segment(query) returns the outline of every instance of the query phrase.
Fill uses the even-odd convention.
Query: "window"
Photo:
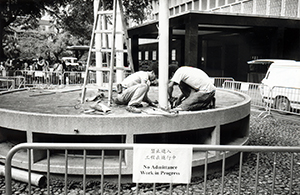
[[[171,57],[172,61],[176,61],[176,51],[177,50],[173,49],[171,55]]]
[[[157,60],[157,53],[158,52],[154,51],[152,53],[152,60]]]

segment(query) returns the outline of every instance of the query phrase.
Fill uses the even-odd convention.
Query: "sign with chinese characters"
[[[191,176],[192,154],[192,147],[188,145],[184,145],[154,144],[153,145],[149,144],[146,145],[141,144],[134,146],[133,153],[133,182],[136,183],[190,183]]]

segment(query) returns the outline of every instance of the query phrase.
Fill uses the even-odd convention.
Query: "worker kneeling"
[[[178,111],[183,110],[190,111],[201,110],[215,107],[215,92],[216,88],[209,77],[205,72],[200,69],[193,67],[185,66],[181,66],[183,67],[178,68],[171,79],[168,86],[168,91],[169,99],[171,106],[176,107],[173,109]],[[173,89],[174,85],[179,85],[182,94],[177,98],[172,97]]]
[[[115,99],[115,103],[118,104],[123,105],[127,105],[126,110],[130,112],[137,113],[141,113],[141,110],[137,108],[144,106],[140,103],[144,102],[148,103],[151,106],[155,106],[153,102],[149,99],[148,94],[151,82],[155,80],[156,78],[154,71],[139,71],[130,75],[123,80],[123,82],[117,85],[117,90],[118,94],[116,98]]]

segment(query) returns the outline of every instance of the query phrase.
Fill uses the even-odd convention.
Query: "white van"
[[[291,109],[300,109],[300,62],[294,61],[287,61],[281,60],[277,61],[275,60],[269,67],[265,77],[262,81],[261,92],[262,97],[264,102],[269,104],[276,109],[282,111],[291,111]]]
[[[69,65],[73,66],[77,66],[80,64],[77,62],[77,58],[73,57],[62,57],[62,61],[64,61],[68,67]]]
[[[68,71],[69,70],[77,70],[81,67],[79,67],[79,63],[77,62],[77,58],[73,57],[62,57],[62,61],[64,61],[66,65]]]

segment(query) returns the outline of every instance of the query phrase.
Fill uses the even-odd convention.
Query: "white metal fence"
[[[25,87],[25,77],[21,76],[0,76],[0,90],[8,90],[19,89]]]
[[[285,194],[297,194],[297,188],[299,191],[299,183],[293,179],[300,177],[298,167],[295,166],[299,160],[300,147],[268,146],[244,146],[198,145],[192,145],[193,151],[200,151],[205,153],[205,163],[203,169],[203,190],[200,194],[207,194],[209,185],[217,185],[208,181],[208,154],[212,151],[218,151],[219,155],[223,156],[221,166],[221,180],[218,194],[228,194],[227,188],[225,189],[226,183],[235,180],[236,184],[235,194],[282,194],[282,191],[278,192],[278,189],[284,189]],[[32,177],[31,168],[31,150],[37,149],[47,151],[47,188],[47,194],[53,194],[50,187],[50,163],[51,165],[50,154],[50,150],[65,150],[65,163],[64,194],[68,194],[68,150],[82,150],[82,166],[77,168],[83,169],[82,182],[83,180],[82,193],[86,194],[86,179],[87,151],[92,150],[96,150],[101,151],[102,155],[99,163],[99,167],[94,167],[101,170],[101,194],[103,194],[104,186],[103,185],[105,178],[104,172],[105,166],[104,159],[105,161],[104,151],[109,150],[114,150],[119,151],[119,169],[117,191],[113,193],[121,194],[121,179],[122,175],[121,171],[122,157],[122,153],[134,149],[135,144],[103,144],[53,143],[24,143],[15,146],[7,153],[5,164],[5,172],[6,194],[12,195],[12,161],[14,156],[18,151],[27,150],[28,172],[28,194],[32,194],[31,185]],[[238,175],[234,178],[225,180],[226,154],[227,151],[239,151]],[[245,177],[252,177],[253,183],[246,182],[243,177],[244,171],[249,172],[249,170],[243,170],[243,161],[244,155],[249,153],[253,155],[253,159],[252,168],[246,167],[250,170],[250,174]],[[272,159],[267,162],[269,173],[261,172],[261,166],[266,163],[261,154],[267,154]],[[191,186],[187,183],[186,188],[186,194],[190,193]],[[139,184],[136,184],[135,194],[139,194]],[[155,184],[153,184],[153,194],[156,194],[155,189]],[[170,184],[169,190],[172,195],[172,184]],[[281,180],[277,182],[277,175],[280,175]],[[267,173],[269,177],[265,177]]]
[[[3,88],[3,90],[7,90],[25,87],[36,87],[42,85],[69,85],[82,84],[84,80],[85,75],[85,71],[66,71],[62,72],[48,71],[38,71],[22,70],[18,70],[13,73],[14,76],[6,76],[0,77],[0,88]],[[222,87],[225,81],[234,81],[234,79],[230,77],[214,77],[210,79],[212,79],[216,87]],[[88,83],[97,83],[96,71],[89,71]],[[103,83],[109,83],[109,75],[107,71],[103,71]],[[129,72],[125,72],[125,76],[127,76]],[[1,82],[2,84],[3,87],[1,87]]]
[[[52,71],[37,71],[23,70],[19,70],[12,73],[16,76],[10,77],[5,77],[6,80],[13,78],[17,79],[18,78],[23,78],[22,83],[23,86],[30,87],[35,87],[43,85],[48,85],[46,86],[53,85],[68,85],[83,84],[84,79],[85,75],[85,71],[66,71],[62,72]],[[89,71],[88,79],[87,83],[90,84],[97,83],[97,80],[96,71]],[[109,83],[109,72],[107,71],[103,71],[102,73],[103,83]],[[15,81],[15,83],[13,87],[15,88],[19,86],[17,81]],[[125,72],[125,76],[128,75],[128,72],[129,71]],[[10,84],[11,87],[14,84]],[[0,82],[1,84],[1,79]]]
[[[234,82],[234,79],[231,77],[211,77],[211,78],[213,82],[216,87],[222,88],[222,87],[224,84],[224,82]]]
[[[283,114],[293,114],[300,115],[300,88],[295,88],[278,86],[270,87],[258,83],[254,83],[237,81],[230,77],[210,77],[216,87],[238,91],[246,94],[251,97],[251,106],[262,108],[264,108],[266,113],[270,114],[272,110],[277,111]],[[48,71],[16,71],[13,76],[0,77],[0,89],[5,90],[19,89],[26,87],[48,86],[55,85],[78,85],[82,84],[85,76],[85,72],[73,71],[58,72]],[[88,79],[88,83],[97,83],[96,72],[94,71],[90,71]],[[103,83],[109,83],[109,76],[107,72],[103,72]]]
[[[287,114],[300,115],[300,88],[277,86],[270,87],[262,84],[245,82],[233,81],[226,80],[223,84],[222,88],[238,91],[246,94],[251,97],[251,106],[259,107],[265,109],[266,114],[271,114],[271,110],[276,111],[282,114]]]
[[[25,78],[25,86],[28,87],[35,87],[39,85],[62,85],[75,84],[79,84],[83,83],[84,75],[85,73],[81,71],[67,71],[63,72],[47,71],[35,71],[25,70],[27,71],[21,70],[23,71],[17,71],[13,74],[18,75],[19,75]],[[95,82],[95,77],[93,73],[91,73],[90,76],[89,82],[91,83]]]
[[[278,112],[282,114],[291,114],[300,115],[300,88],[288,87],[276,86],[270,87],[262,84],[261,89],[262,98],[266,105],[268,114],[271,114],[271,110],[277,111]]]
[[[260,108],[265,108],[265,104],[263,103],[261,94],[260,92],[261,84],[255,83],[244,82],[236,81],[225,81],[222,86],[222,88],[232,90],[241,92],[250,96],[251,98],[251,106],[262,107]]]

